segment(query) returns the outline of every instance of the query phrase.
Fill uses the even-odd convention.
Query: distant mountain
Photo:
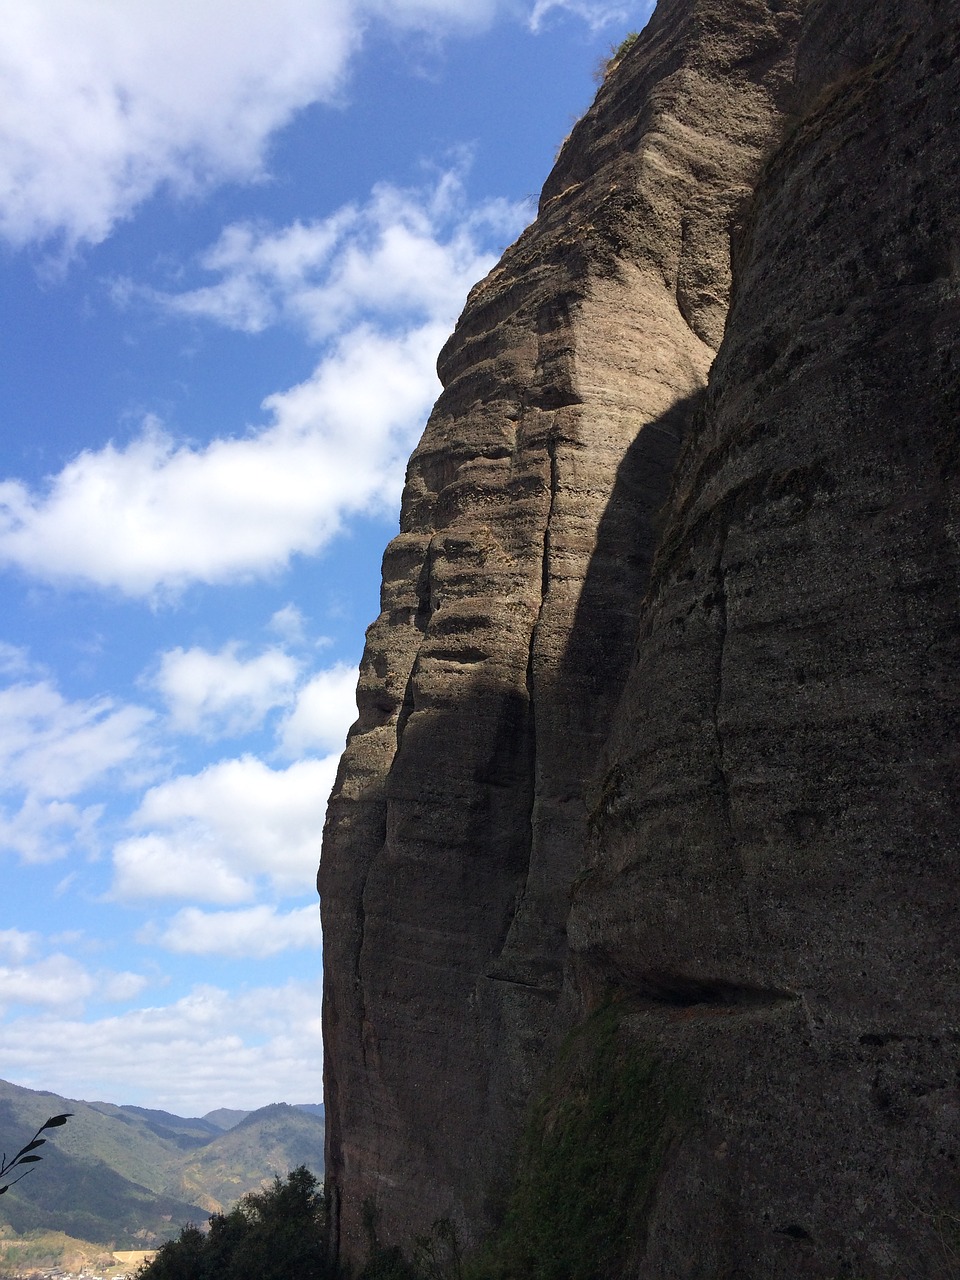
[[[296,1108],[318,1117],[324,1120],[324,1108],[323,1104],[294,1104]]]
[[[221,1108],[207,1113],[202,1120],[223,1131],[231,1129],[252,1114],[252,1112],[225,1108]],[[324,1109],[323,1104],[292,1104],[298,1109],[324,1120]],[[165,1113],[153,1111],[152,1115],[165,1115]]]
[[[220,1108],[206,1114],[203,1119],[222,1131],[226,1131],[232,1128],[251,1113],[247,1111],[224,1108]]]
[[[324,1125],[322,1119],[287,1104],[275,1104],[250,1113],[214,1141],[192,1151],[182,1162],[177,1192],[181,1196],[210,1206],[211,1210],[234,1202],[248,1189],[262,1180],[265,1171],[281,1174],[303,1163],[314,1172],[322,1171]]]
[[[0,1081],[0,1147],[11,1153],[26,1142],[49,1115],[69,1111],[75,1114],[51,1139],[36,1170],[0,1199],[0,1226],[7,1224],[22,1235],[26,1231],[62,1231],[84,1240],[129,1248],[146,1247],[175,1235],[186,1221],[202,1222],[211,1212],[228,1208],[247,1192],[303,1163],[320,1176],[323,1169],[323,1118],[319,1104],[300,1107],[277,1104],[249,1112],[219,1110],[201,1118],[183,1118],[161,1110],[73,1100]]]

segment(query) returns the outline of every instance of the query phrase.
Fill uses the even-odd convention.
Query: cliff
[[[563,149],[534,223],[474,292],[439,364],[444,390],[409,467],[398,536],[385,553],[382,613],[368,633],[354,725],[330,804],[320,876],[325,936],[326,1167],[339,1201],[342,1255],[364,1253],[363,1204],[373,1207],[381,1240],[402,1242],[447,1215],[471,1245],[502,1218],[530,1105],[551,1134],[589,1084],[593,1010],[614,1008],[613,1055],[647,1063],[650,1113],[662,1114],[621,1252],[606,1272],[634,1276],[945,1276],[944,1225],[957,1210],[956,757],[958,309],[957,17],[932,0],[662,0],[650,24],[618,64]]]

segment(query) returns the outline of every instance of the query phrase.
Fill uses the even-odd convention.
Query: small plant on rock
[[[636,31],[630,31],[619,44],[611,44],[608,55],[600,59],[594,70],[594,79],[597,84],[601,84],[607,75],[620,61],[638,39],[640,33]]]

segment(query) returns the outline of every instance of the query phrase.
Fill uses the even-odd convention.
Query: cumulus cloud
[[[199,446],[177,441],[153,418],[130,444],[83,452],[37,490],[15,479],[0,483],[0,560],[51,581],[77,580],[139,597],[178,591],[190,584],[246,581],[283,570],[293,555],[318,553],[353,514],[396,510],[407,456],[439,389],[434,364],[470,283],[492,264],[492,256],[480,245],[478,226],[503,226],[508,214],[498,204],[481,217],[461,207],[462,192],[455,176],[448,175],[426,193],[379,189],[367,209],[344,214],[350,236],[341,237],[332,263],[301,248],[301,238],[324,239],[325,229],[288,228],[284,233],[249,233],[240,248],[234,244],[219,284],[167,302],[228,323],[246,326],[293,313],[317,335],[326,335],[325,352],[309,378],[264,400],[267,425]],[[223,302],[235,282],[244,281],[244,303]],[[295,263],[289,269],[277,264],[288,251]],[[392,273],[410,292],[383,281]]]
[[[88,1021],[44,1013],[12,1019],[4,1025],[5,1072],[26,1086],[56,1091],[68,1097],[107,1097],[195,1116],[220,1106],[250,1109],[278,1101],[307,1102],[321,1099],[320,984],[318,980],[251,989],[236,995],[213,986],[200,986],[166,1006],[143,1008]]]
[[[289,701],[300,670],[300,663],[283,649],[272,647],[253,657],[245,659],[239,655],[239,645],[234,641],[216,653],[197,647],[186,650],[179,647],[163,654],[154,683],[168,703],[172,729],[211,737],[248,732],[260,725],[270,710]]]
[[[274,906],[262,905],[235,911],[206,912],[192,907],[179,911],[159,934],[152,934],[160,944],[173,952],[198,955],[211,954],[247,959],[268,957],[290,949],[319,948],[321,942],[318,908],[315,904],[281,913]]]
[[[354,6],[346,0],[277,0],[268,7],[256,0],[154,0],[118,5],[105,0],[15,0],[5,8],[0,73],[6,107],[0,132],[0,232],[15,245],[62,234],[70,243],[103,240],[115,224],[163,183],[182,193],[227,178],[252,178],[262,173],[265,143],[298,109],[335,93],[360,34]]]
[[[298,692],[295,706],[280,726],[281,749],[286,756],[293,757],[318,750],[327,752],[342,751],[347,733],[357,715],[356,692],[358,673],[357,668],[339,662],[333,667],[315,674]]]
[[[446,327],[430,327],[391,341],[367,329],[349,335],[305,383],[265,401],[274,421],[266,429],[244,438],[220,439],[201,449],[178,443],[154,426],[127,447],[83,453],[54,478],[47,492],[35,493],[16,480],[0,485],[0,557],[41,578],[56,581],[74,579],[141,597],[179,590],[195,581],[209,585],[271,575],[285,567],[294,553],[315,553],[337,533],[345,516],[394,504],[415,424],[421,423],[437,389],[432,365]],[[354,415],[345,412],[353,399]]]
[[[267,882],[275,892],[301,894],[313,883],[327,801],[335,776],[337,757],[297,762],[284,770],[274,770],[252,755],[215,764],[194,775],[183,775],[148,790],[131,822],[144,833],[121,841],[114,850],[114,896],[122,899],[173,898],[228,905],[252,900],[258,885]]]

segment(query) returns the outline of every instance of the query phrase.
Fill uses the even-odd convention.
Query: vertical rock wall
[[[495,1220],[524,1107],[575,1008],[562,998],[570,883],[581,867],[587,836],[586,782],[594,772],[630,662],[662,504],[680,444],[722,334],[730,278],[730,230],[779,131],[801,0],[662,0],[651,23],[608,80],[566,144],[544,191],[537,220],[475,291],[438,364],[444,390],[409,467],[398,536],[385,554],[381,615],[369,630],[358,692],[359,719],[351,734],[330,805],[320,875],[325,943],[324,1023],[327,1171],[340,1203],[341,1253],[355,1259],[365,1250],[363,1204],[372,1207],[382,1241],[406,1240],[441,1215],[453,1217],[469,1243]]]
[[[652,1209],[646,1249],[633,1274],[643,1277],[945,1277],[956,1275],[960,1213],[960,930],[957,913],[960,822],[960,580],[958,442],[960,418],[960,19],[955,5],[926,0],[817,0],[811,7],[798,54],[798,118],[765,171],[737,254],[734,296],[724,341],[679,466],[652,577],[637,657],[611,739],[592,868],[575,902],[569,928],[587,998],[616,992],[631,1036],[690,1089],[690,1121],[669,1152]]]

